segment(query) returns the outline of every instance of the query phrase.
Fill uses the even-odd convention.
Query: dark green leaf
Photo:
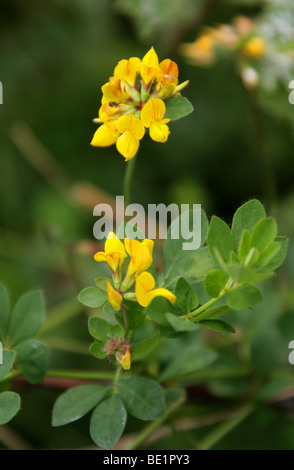
[[[152,380],[140,377],[132,377],[127,379],[122,379],[118,381],[117,386],[118,392],[130,414],[141,420],[154,420],[164,416],[165,412],[165,399],[163,390],[157,383]]]
[[[7,333],[9,321],[10,305],[8,293],[5,287],[1,284],[0,285],[0,337],[0,341],[4,342]]]
[[[178,332],[184,332],[195,331],[199,329],[199,325],[196,323],[191,322],[193,321],[183,319],[178,317],[178,316],[168,313],[166,315],[167,320],[174,329]]]
[[[97,445],[102,448],[111,449],[119,439],[121,436],[125,427],[127,415],[124,405],[120,397],[116,393],[108,399],[104,401],[96,407],[92,415],[90,425],[90,431],[91,437],[95,443]]]
[[[101,401],[110,389],[111,388],[100,385],[91,384],[89,385],[81,385],[70,389],[58,397],[53,407],[52,426],[61,426],[70,423],[79,419],[85,415]]]
[[[152,300],[150,304],[146,307],[146,313],[153,321],[159,325],[164,326],[169,326],[169,324],[165,316],[166,313],[176,313],[176,311],[173,305],[166,298],[158,296],[153,299]]]
[[[19,368],[24,376],[30,383],[34,384],[42,381],[45,375],[47,369],[49,358],[49,350],[46,344],[34,339],[30,339],[21,343],[16,347],[17,357],[16,361]]]
[[[3,349],[4,350],[0,349],[0,380],[2,379],[8,374],[12,367],[15,359],[16,355],[15,351]]]
[[[158,345],[160,336],[159,332],[157,332],[152,336],[144,340],[138,342],[133,345],[132,350],[132,361],[139,361],[146,358],[156,347]]]
[[[14,308],[11,315],[8,332],[8,337],[9,345],[13,346],[23,341],[32,337],[38,330],[44,320],[45,312],[44,299],[41,291],[37,290],[26,293],[21,296]]]
[[[227,323],[222,320],[217,319],[209,319],[205,320],[201,320],[200,325],[205,327],[213,331],[219,332],[222,333],[235,333],[234,329],[231,325]]]
[[[93,287],[87,287],[81,291],[78,297],[79,301],[84,305],[91,308],[96,308],[100,307],[106,303],[107,299],[107,294],[103,291],[100,289]]]
[[[199,300],[197,295],[191,285],[187,282],[185,278],[180,277],[177,282],[175,288],[176,302],[179,307],[183,312],[188,313],[199,305]]]
[[[0,425],[3,425],[9,422],[17,413],[19,411],[21,402],[20,401],[20,397],[17,393],[9,391],[7,391],[0,394]]]

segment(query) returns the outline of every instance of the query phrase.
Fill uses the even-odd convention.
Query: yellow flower
[[[120,117],[117,122],[117,130],[121,135],[117,138],[116,145],[118,151],[124,156],[126,161],[127,161],[134,157],[138,150],[139,146],[139,142],[143,137],[145,133],[145,129],[140,119],[132,114],[126,115]]]
[[[108,264],[113,272],[118,271],[121,267],[123,262],[127,255],[126,254],[124,245],[121,241],[113,232],[109,232],[107,239],[105,243],[105,252],[98,252],[94,255],[94,259],[99,262],[104,260]]]
[[[250,57],[259,58],[263,56],[264,56],[266,47],[265,42],[262,38],[256,36],[252,38],[247,42],[243,48],[242,52],[246,55]]]
[[[106,147],[114,144],[117,140],[120,134],[117,130],[116,123],[115,121],[110,121],[110,122],[106,124],[102,124],[95,133],[91,142],[91,145],[97,147]]]
[[[154,297],[161,296],[166,298],[172,303],[174,303],[176,299],[175,295],[168,290],[164,288],[160,288],[154,289],[155,285],[155,281],[153,277],[149,272],[145,271],[136,277],[135,291],[138,303],[144,307],[148,306]]]
[[[131,356],[129,347],[127,347],[126,350],[125,354],[123,354],[120,352],[117,353],[116,357],[118,361],[125,370],[129,370],[131,366]]]
[[[132,57],[128,60],[124,59],[120,61],[119,62],[114,71],[114,77],[118,79],[120,79],[127,83],[132,85],[135,82],[139,67],[141,63],[140,59],[136,57]]]
[[[166,142],[170,133],[167,123],[171,120],[169,119],[164,119],[166,108],[164,101],[160,99],[155,98],[151,98],[144,106],[141,112],[141,120],[145,127],[149,128],[149,132],[151,137],[154,141],[161,142]]]
[[[138,240],[133,239],[125,238],[124,242],[127,253],[129,254],[131,258],[127,271],[127,276],[130,277],[137,275],[149,268],[153,260],[152,255],[153,248],[154,244],[153,240],[145,239],[141,242]]]
[[[113,287],[108,279],[107,280],[106,282],[107,286],[107,296],[109,301],[114,309],[117,311],[120,309],[122,302],[123,299],[120,293],[115,289]]]

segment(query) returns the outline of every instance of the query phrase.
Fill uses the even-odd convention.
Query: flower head
[[[113,272],[115,272],[121,268],[123,262],[127,255],[125,249],[124,245],[121,241],[113,232],[109,232],[107,239],[105,243],[105,252],[98,252],[94,255],[94,259],[99,262],[104,260],[108,264]]]
[[[102,95],[101,106],[99,110],[99,118],[93,121],[101,123],[90,144],[99,147],[106,147],[116,143],[117,150],[124,156],[126,161],[134,157],[138,150],[140,141],[145,133],[145,128],[149,130],[151,138],[158,142],[165,142],[169,134],[169,130],[166,124],[169,120],[165,116],[166,109],[164,101],[178,93],[187,85],[188,81],[178,84],[178,65],[168,58],[160,62],[153,46],[145,55],[142,60],[136,57],[120,60],[114,70],[114,74],[102,87]]]

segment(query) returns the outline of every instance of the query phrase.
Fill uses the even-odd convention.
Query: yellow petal
[[[102,91],[104,99],[105,99],[110,102],[115,101],[125,101],[128,97],[127,93],[122,89],[121,85],[121,81],[120,79],[116,79],[109,82],[102,86]]]
[[[128,268],[127,272],[127,276],[132,276],[137,275],[147,270],[150,266],[153,260],[152,255],[154,244],[153,240],[145,239],[141,242],[138,240],[133,239],[125,238],[125,246],[127,251],[131,258]]]
[[[171,82],[176,82],[178,77],[178,68],[177,64],[169,59],[164,59],[166,60],[161,61],[159,65],[160,69],[163,71],[164,77],[163,75],[164,80],[167,80]]]
[[[97,147],[106,147],[112,145],[116,142],[118,135],[119,137],[119,132],[111,132],[109,128],[104,124],[102,124],[95,133],[91,142],[91,145]]]
[[[140,63],[141,65],[141,60],[136,57],[132,57],[128,60],[124,59],[119,62],[114,71],[114,77],[120,79],[121,79],[130,84],[134,84],[138,70]]]
[[[161,69],[157,67],[149,66],[145,64],[142,63],[140,67],[140,74],[143,80],[146,85],[148,84],[155,79],[161,80],[163,77],[163,73]]]
[[[150,136],[154,141],[159,142],[166,142],[170,133],[169,128],[165,123],[156,121],[153,121],[150,125],[150,131],[149,129]]]
[[[158,288],[156,289],[155,289],[150,292],[149,293],[150,302],[155,297],[160,296],[164,297],[170,301],[172,303],[174,303],[176,299],[176,296],[168,290],[164,288]]]
[[[111,232],[109,232],[107,239],[105,243],[105,253],[113,252],[118,251],[116,252],[121,252],[125,254],[125,248],[123,242],[117,237],[115,233]]]
[[[124,115],[119,118],[117,122],[117,128],[120,133],[128,132],[132,133],[137,140],[141,140],[143,137],[145,133],[145,129],[143,124],[140,119],[132,114],[128,115]]]
[[[265,53],[265,49],[266,47],[265,42],[262,38],[258,37],[254,37],[248,41],[245,45],[242,52],[248,56],[257,58],[262,57]]]
[[[150,127],[151,122],[155,120],[159,121],[163,119],[166,109],[165,103],[161,100],[157,98],[151,98],[144,106],[142,109],[141,114],[141,120],[144,126],[146,127]]]
[[[116,291],[111,284],[107,278],[106,285],[107,283],[107,296],[109,301],[115,310],[117,311],[120,309],[122,301],[122,297],[119,292]]]
[[[148,66],[151,67],[158,67],[159,65],[158,57],[153,47],[146,53],[147,54],[143,57],[142,62],[143,64]]]
[[[155,282],[153,277],[150,273],[146,271],[147,272],[142,272],[136,279],[135,289],[136,297],[138,302],[141,306],[146,307],[151,301],[151,299],[149,293],[154,287],[155,286]]]
[[[126,161],[127,161],[134,157],[136,154],[138,150],[139,146],[139,141],[131,132],[127,131],[122,134],[118,138],[116,142],[116,146],[119,153],[120,153],[124,156]]]
[[[131,356],[129,348],[127,347],[125,354],[120,357],[120,355],[118,355],[118,360],[121,365],[125,370],[129,370],[131,365]]]

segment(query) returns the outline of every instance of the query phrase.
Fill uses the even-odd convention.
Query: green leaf
[[[124,300],[124,302],[126,306],[126,311],[128,319],[129,325],[130,330],[136,330],[142,326],[144,324],[145,320],[145,315],[143,307],[142,307],[135,302],[134,301],[130,301]]]
[[[186,332],[195,331],[199,329],[199,325],[196,323],[191,322],[193,321],[183,319],[178,317],[178,316],[168,313],[166,315],[167,320],[174,329],[178,332]]]
[[[102,360],[103,359],[107,356],[106,352],[103,351],[105,346],[104,343],[103,343],[99,341],[95,341],[95,342],[91,344],[89,349],[91,354],[97,358]]]
[[[285,259],[287,254],[288,242],[289,240],[285,237],[278,236],[275,240],[275,242],[279,242],[280,244],[280,248],[270,261],[265,265],[263,265],[263,269],[269,270],[275,270],[279,267],[281,266]]]
[[[166,298],[159,296],[154,298],[146,308],[146,313],[153,321],[159,325],[164,326],[169,326],[169,324],[165,316],[166,313],[176,313],[176,311],[172,304]]]
[[[274,241],[268,245],[262,252],[259,257],[257,265],[258,267],[262,267],[267,265],[274,257],[277,254],[281,247],[280,243],[276,241]]]
[[[238,250],[243,231],[243,230],[247,229],[251,233],[258,222],[266,217],[266,214],[263,205],[257,200],[254,199],[249,201],[244,204],[238,209],[234,215],[232,225],[232,236],[234,244],[235,250]]]
[[[208,295],[214,298],[217,298],[222,290],[223,290],[228,280],[228,277],[226,273],[222,270],[214,270],[208,274],[205,280],[205,288]]]
[[[93,287],[87,287],[81,291],[78,297],[79,301],[84,305],[91,308],[97,308],[103,306],[107,300],[107,294],[103,291],[100,289]]]
[[[191,285],[187,282],[185,278],[180,277],[177,282],[175,288],[176,302],[179,307],[183,312],[188,313],[199,305],[199,300],[197,295]]]
[[[238,251],[239,255],[241,259],[241,262],[244,261],[250,250],[251,246],[251,236],[250,232],[246,229],[245,229],[242,234]]]
[[[160,335],[158,331],[155,334],[149,338],[145,339],[134,344],[132,348],[132,361],[139,361],[144,359],[155,349],[159,342]]]
[[[244,285],[233,290],[229,294],[227,298],[227,304],[231,309],[236,310],[240,310],[252,307],[262,301],[263,297],[260,291],[257,287],[250,285]]]
[[[89,318],[88,324],[90,335],[96,339],[102,342],[106,341],[111,329],[111,325],[105,320],[104,319],[97,316],[94,316]]]
[[[168,118],[172,121],[179,119],[188,115],[192,113],[194,109],[192,105],[188,99],[180,95],[177,94],[172,97],[166,100],[165,102],[166,106],[166,110],[164,118]]]
[[[164,416],[165,412],[165,398],[162,387],[152,380],[140,377],[129,377],[131,378],[119,380],[117,384],[117,390],[125,405],[130,414],[141,420],[154,420]]]
[[[53,407],[52,422],[52,426],[57,427],[76,421],[85,415],[101,401],[110,389],[111,388],[100,385],[91,384],[89,385],[81,385],[70,389],[58,397]]]
[[[214,215],[211,220],[209,229],[207,237],[207,244],[209,248],[212,255],[218,263],[220,262],[219,255],[225,263],[229,262],[231,253],[233,250],[233,244],[232,235],[229,227],[224,221]]]
[[[221,333],[235,333],[234,329],[231,325],[227,323],[222,320],[217,319],[209,319],[205,320],[202,320],[199,324],[213,331],[215,331]]]
[[[16,348],[17,356],[16,360],[17,364],[21,371],[24,376],[30,383],[35,384],[42,381],[46,373],[47,368],[49,359],[49,350],[46,344],[34,339],[29,339],[19,344]]]
[[[197,322],[211,318],[213,318],[213,319],[218,316],[220,316],[230,311],[230,308],[226,305],[220,305],[216,307],[214,307],[205,311],[201,314],[197,315],[198,316],[194,319],[198,321]]]
[[[10,305],[8,293],[5,287],[1,284],[0,285],[0,335],[0,339],[3,343],[5,340],[8,328],[9,320],[10,309]]]
[[[0,380],[2,379],[8,374],[12,367],[16,356],[16,352],[15,351],[3,349],[2,352],[2,356],[1,353],[1,349],[0,352],[0,358],[2,361],[0,360]]]
[[[189,373],[191,373],[204,368],[209,365],[215,360],[217,356],[216,352],[209,349],[193,345],[179,352],[176,358],[172,361],[171,361],[163,372],[160,377],[160,382],[173,378],[177,377],[181,377]]]
[[[39,329],[44,319],[45,313],[45,309],[43,296],[41,290],[37,290],[26,293],[20,297],[13,310],[11,315],[8,332],[8,337],[9,345],[13,346],[23,341],[32,337]]]
[[[90,425],[90,434],[95,444],[102,448],[111,449],[119,439],[121,436],[125,427],[127,415],[124,405],[120,397],[116,393],[108,399],[104,401],[96,407],[92,415]]]
[[[183,244],[186,240],[182,237],[182,224],[187,222],[187,213],[183,213],[173,220],[168,230],[167,237],[164,244],[164,270],[167,274],[169,270],[174,264],[176,257],[181,257],[181,255],[187,255],[191,254],[191,251],[183,250]],[[205,243],[208,230],[209,224],[207,217],[202,208],[201,210],[201,222],[200,226],[201,234],[201,247]],[[189,229],[193,232],[200,229],[196,225],[197,220],[193,211],[194,210],[190,210],[188,214],[189,218]],[[177,228],[179,229],[179,236],[174,236]]]
[[[101,290],[105,292],[107,291],[107,282],[106,284],[107,278],[103,277],[99,277],[95,279],[95,283],[97,287]]]
[[[248,267],[237,265],[228,265],[226,270],[229,275],[232,279],[238,283],[247,284],[252,283],[256,283],[261,281],[267,279],[273,275],[273,272],[258,271]]]
[[[0,425],[3,425],[9,422],[17,413],[19,411],[21,402],[20,401],[20,397],[17,393],[9,391],[7,391],[0,394]]]
[[[268,218],[262,220],[256,224],[253,231],[251,241],[252,246],[256,248],[260,252],[267,248],[270,243],[273,242],[277,235],[277,224],[274,218]]]
[[[185,273],[185,278],[191,285],[204,281],[208,273],[217,267],[217,266],[209,251],[208,247],[202,247],[195,251],[181,251],[174,259],[172,264],[166,274],[164,287],[172,290],[180,277],[182,277],[182,273]]]

